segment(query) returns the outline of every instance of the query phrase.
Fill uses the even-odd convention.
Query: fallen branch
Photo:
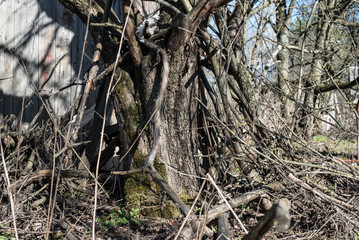
[[[151,176],[154,182],[156,182],[166,193],[180,210],[185,216],[192,214],[190,210],[183,202],[167,183],[156,170],[152,170],[148,167],[144,168]],[[191,226],[193,232],[197,232],[204,225],[202,225],[200,220],[196,219],[192,221]],[[208,236],[213,236],[213,232],[209,228],[205,226],[204,229],[204,233]]]
[[[245,233],[249,233],[248,232],[241,221],[240,220],[229,203],[224,196],[217,185],[216,184],[209,173],[208,172],[207,177],[210,181],[211,183],[216,189],[218,193],[225,202],[229,209],[232,213],[239,223],[241,227],[244,231]]]
[[[255,191],[246,193],[239,197],[228,201],[229,204],[232,208],[235,208],[245,203],[247,203],[251,201],[260,197],[266,197],[266,194],[264,190],[259,190]],[[210,210],[209,209],[208,215],[206,220],[206,224],[217,218],[222,214],[230,210],[228,204],[224,203],[215,207]]]
[[[38,180],[44,177],[51,177],[52,175],[52,170],[40,170],[36,172],[28,175],[27,174],[25,178],[20,179],[14,183],[12,184],[12,188],[16,189],[22,186],[25,186],[31,183],[36,180]],[[65,178],[77,177],[82,178],[87,178],[91,177],[87,170],[59,170],[61,171],[55,172],[55,178],[59,172],[61,176]]]
[[[261,239],[265,233],[269,231],[274,225],[278,231],[282,232],[286,230],[290,227],[290,212],[289,214],[290,206],[290,201],[286,199],[282,199],[273,205],[273,206],[265,215],[263,219],[242,239],[245,240],[254,240]]]
[[[225,240],[230,239],[229,236],[229,220],[228,222],[229,215],[228,213],[224,213],[220,215],[217,220],[218,225],[217,236],[216,240]]]
[[[125,175],[137,173],[142,172],[144,172],[146,168],[144,167],[139,168],[133,169],[121,171],[111,171],[110,174],[115,175]],[[106,173],[105,171],[104,173]]]
[[[193,203],[192,204],[190,211],[188,213],[182,223],[180,228],[179,228],[178,232],[175,237],[174,240],[177,240],[180,235],[184,235],[186,231],[184,229],[183,233],[182,231],[184,228],[190,216],[190,214],[193,210],[193,209],[199,198],[201,194],[203,189],[206,182],[207,181],[203,181],[202,185]]]
[[[73,227],[71,226],[67,223],[66,223],[65,219],[60,219],[62,220],[57,221],[57,224],[62,227],[62,228],[66,230],[66,231],[65,235],[67,239],[72,240],[78,240],[78,238],[73,234],[74,230],[73,232]]]
[[[192,205],[191,209],[189,209],[168,184],[161,176],[156,170],[153,170],[146,166],[141,168],[126,170],[128,171],[114,171],[110,172],[110,174],[117,175],[124,175],[136,173],[141,172],[146,172],[150,174],[152,178],[152,180],[160,186],[162,190],[166,192],[166,193],[174,203],[186,217],[186,218],[182,227],[181,225],[180,231],[178,233],[182,235],[189,235],[185,231],[181,231],[191,214],[195,203]],[[193,232],[197,232],[202,226],[202,221],[201,221],[197,218],[193,220],[191,224],[191,228]],[[207,227],[205,227],[204,231],[207,236],[213,236],[213,232]],[[196,199],[197,201],[199,196],[199,194]],[[202,189],[204,185],[202,185],[201,189],[202,191]],[[176,235],[175,239],[179,237],[177,236]]]
[[[307,184],[303,182],[299,179],[295,177],[291,172],[288,176],[291,180],[299,186],[306,190],[310,191],[324,200],[330,203],[333,203],[339,206],[340,207],[344,207],[350,210],[354,210],[359,211],[359,207],[356,207],[352,205],[337,199],[333,197],[329,196],[324,193],[323,193],[318,190],[313,188]]]

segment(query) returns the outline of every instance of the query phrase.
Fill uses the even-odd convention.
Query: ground
[[[130,198],[123,198],[117,184],[120,179],[102,171],[99,178],[100,185],[98,194],[94,195],[95,182],[88,172],[81,170],[52,168],[53,144],[55,138],[49,125],[45,125],[35,131],[20,135],[8,128],[2,128],[2,155],[6,163],[7,177],[4,168],[2,174],[0,201],[1,218],[0,223],[0,239],[14,239],[13,212],[15,216],[19,239],[87,239],[91,239],[94,199],[98,200],[96,208],[96,238],[101,239],[174,239],[184,219],[183,215],[160,214],[149,215],[151,208],[164,210],[169,206],[175,207],[166,193],[160,190],[147,174],[141,173],[155,191],[151,196],[151,206],[137,202],[132,204],[128,202]],[[291,202],[291,227],[280,234],[274,227],[265,235],[265,239],[359,239],[357,196],[358,182],[358,170],[355,139],[335,138],[331,135],[316,135],[307,145],[296,143],[292,154],[278,152],[267,158],[251,155],[240,158],[259,166],[246,171],[228,167],[229,172],[216,183],[227,200],[236,199],[252,191],[261,190],[265,191],[265,196],[242,204],[234,208],[237,216],[248,230],[252,229],[263,217],[265,213],[264,201],[272,202],[284,198]],[[204,187],[201,196],[193,208],[193,215],[204,218],[210,209],[223,202],[218,191],[208,182]],[[233,215],[229,213],[230,239],[242,239],[245,234],[238,221]],[[207,226],[216,236],[217,228],[217,220],[208,222]],[[195,199],[183,199],[189,208]],[[9,194],[7,180],[11,181],[11,194]],[[10,203],[11,198],[15,202],[13,210]],[[204,235],[202,239],[212,239]],[[147,199],[143,196],[135,199]],[[201,238],[195,235],[193,239]],[[131,194],[145,194],[139,192]]]

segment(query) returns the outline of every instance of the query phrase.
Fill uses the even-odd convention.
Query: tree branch
[[[231,0],[213,0],[209,1],[205,0],[201,0],[199,3],[190,10],[190,8],[186,9],[191,11],[189,13],[184,15],[181,13],[176,15],[173,19],[172,28],[172,32],[168,42],[168,49],[172,51],[176,51],[187,42],[191,34],[194,34],[197,28],[203,19],[207,18],[214,9],[224,5]]]
[[[188,19],[191,23],[192,29],[195,30],[201,21],[209,15],[213,10],[214,9],[224,5],[231,1],[232,0],[214,0],[210,1],[206,0],[201,0],[188,14]]]
[[[328,84],[322,84],[315,87],[314,93],[316,94],[323,93],[339,89],[346,89],[351,88],[359,84],[359,77],[354,80],[349,82],[344,82]]]
[[[165,50],[161,48],[157,45],[145,39],[144,39],[143,43],[148,47],[155,51],[158,51],[161,55],[162,62],[163,66],[162,75],[162,80],[160,90],[156,101],[156,105],[154,109],[154,111],[156,111],[153,121],[154,121],[154,134],[153,145],[150,152],[147,157],[145,162],[145,166],[152,166],[156,155],[159,144],[160,136],[160,111],[165,95],[166,90],[168,83],[168,79],[170,70],[169,68],[168,57]]]
[[[141,63],[143,57],[141,49],[135,35],[135,25],[134,23],[132,10],[131,9],[132,1],[127,0],[125,1],[124,2],[124,18],[126,18],[128,14],[129,15],[133,17],[128,17],[128,23],[125,32],[128,39],[128,43],[130,50],[130,51],[135,67],[139,67]]]
[[[286,199],[281,199],[278,203],[274,204],[270,211],[268,211],[263,219],[242,239],[247,240],[252,240],[261,239],[266,232],[267,232],[274,226],[281,232],[287,230],[290,226],[290,216],[289,212],[291,203]]]
[[[96,47],[94,53],[92,61],[92,65],[89,71],[85,87],[84,92],[82,95],[81,101],[78,107],[77,114],[76,123],[75,121],[74,127],[72,131],[72,141],[76,141],[80,127],[83,115],[86,105],[87,99],[91,91],[93,84],[92,78],[93,79],[95,78],[99,68],[99,61],[102,53],[103,45],[104,27],[101,27],[100,32],[97,37],[96,43]],[[103,16],[101,22],[105,24],[108,20],[112,4],[112,0],[107,0]]]

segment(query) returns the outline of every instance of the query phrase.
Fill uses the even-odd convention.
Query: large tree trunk
[[[167,167],[168,179],[170,185],[175,189],[184,191],[193,196],[198,190],[198,180],[194,176],[198,176],[198,170],[194,156],[197,152],[197,107],[198,103],[196,99],[198,98],[198,78],[196,73],[197,63],[197,59],[186,56],[189,52],[186,53],[183,48],[172,55],[170,67],[171,68],[170,79],[167,94],[163,110],[161,113],[162,117],[161,136],[160,158],[164,161]]]
[[[197,152],[198,141],[197,136],[197,110],[199,90],[197,71],[197,47],[195,42],[194,33],[202,20],[206,19],[213,9],[228,2],[228,0],[215,0],[211,1],[202,1],[193,7],[185,8],[189,14],[161,12],[161,20],[157,23],[168,28],[167,36],[157,43],[158,47],[163,49],[168,53],[170,67],[169,80],[165,97],[160,113],[161,122],[159,148],[155,161],[164,163],[167,171],[167,178],[170,185],[176,191],[194,196],[198,189],[198,163],[194,157]],[[157,99],[161,82],[162,63],[157,52],[153,48],[141,43],[142,39],[135,35],[138,17],[131,11],[131,1],[124,1],[123,6],[125,19],[129,15],[127,26],[125,30],[126,41],[132,60],[126,58],[116,71],[115,80],[116,84],[113,96],[119,127],[119,133],[103,153],[100,162],[100,167],[106,162],[113,153],[117,145],[120,149],[119,156],[124,156],[134,141],[143,122],[151,118],[157,104]],[[103,36],[103,48],[102,59],[106,67],[114,62],[114,58],[124,24],[119,24],[112,11],[109,18],[111,24],[117,24],[117,28],[110,27],[106,28],[108,35]],[[153,125],[150,124],[147,132],[124,159],[123,167],[130,168],[132,157],[145,156],[151,151],[153,143]],[[87,1],[78,0],[60,0],[64,5],[78,15],[85,23],[90,6]],[[91,21],[100,22],[104,6],[96,1],[92,1]],[[90,30],[95,37],[100,33],[99,28],[91,25]],[[90,161],[93,169],[97,166],[94,156],[90,156]],[[171,28],[167,25],[172,22]],[[93,134],[94,138],[99,135]]]
[[[198,143],[197,138],[197,100],[199,92],[198,87],[197,64],[197,59],[192,57],[191,53],[185,50],[185,46],[181,46],[175,51],[171,52],[169,60],[170,72],[166,95],[160,114],[161,121],[160,132],[160,141],[159,150],[157,156],[159,160],[165,164],[167,172],[168,181],[169,185],[179,193],[181,192],[193,196],[198,189],[198,179],[196,178],[198,169],[194,157],[197,151],[197,147]],[[156,53],[144,57],[142,64],[142,74],[144,76],[144,98],[140,97],[145,110],[146,119],[149,119],[155,110],[155,98],[158,94],[161,80],[161,66],[153,67],[156,62]],[[152,140],[152,130],[151,126],[148,136],[150,140],[147,149],[151,148]]]

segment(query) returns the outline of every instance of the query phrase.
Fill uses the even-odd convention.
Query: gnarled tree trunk
[[[172,9],[160,13],[160,19],[157,24],[162,32],[168,32],[157,42],[150,42],[168,53],[169,61],[169,79],[164,101],[160,109],[160,140],[156,159],[165,164],[169,184],[178,192],[184,191],[185,193],[194,196],[198,188],[198,162],[194,156],[197,152],[197,113],[199,89],[197,59],[197,46],[194,33],[201,22],[206,19],[213,9],[227,3],[229,0],[214,0],[210,1],[202,1],[195,5],[192,1],[193,7],[189,5],[184,6],[179,3],[175,4],[179,9],[184,8],[183,13]],[[134,141],[144,121],[150,119],[157,107],[159,89],[162,83],[162,76],[160,72],[164,71],[160,57],[159,52],[145,44],[140,36],[135,36],[140,22],[135,22],[141,18],[138,14],[138,3],[132,4],[127,0],[123,1],[124,23],[119,23],[112,11],[109,17],[109,24],[105,29],[106,33],[102,40],[103,48],[102,59],[106,67],[114,62],[114,58],[121,34],[125,32],[126,42],[131,58],[125,58],[116,71],[115,79],[116,85],[112,94],[119,123],[119,134],[104,152],[100,166],[110,157],[117,145],[120,149],[120,155],[124,156]],[[64,5],[78,15],[85,23],[89,10],[91,14],[91,22],[100,22],[104,7],[103,2],[93,0],[91,8],[88,1],[78,0],[60,0]],[[132,157],[138,153],[145,155],[149,153],[154,143],[153,135],[154,127],[150,124],[149,130],[135,146],[126,157],[124,166],[130,167]],[[90,30],[95,39],[100,32],[98,26],[91,24]],[[94,170],[96,156],[88,156]],[[128,15],[129,16],[126,29],[122,31]],[[147,40],[150,36],[144,36]],[[146,12],[144,8],[141,12]]]

